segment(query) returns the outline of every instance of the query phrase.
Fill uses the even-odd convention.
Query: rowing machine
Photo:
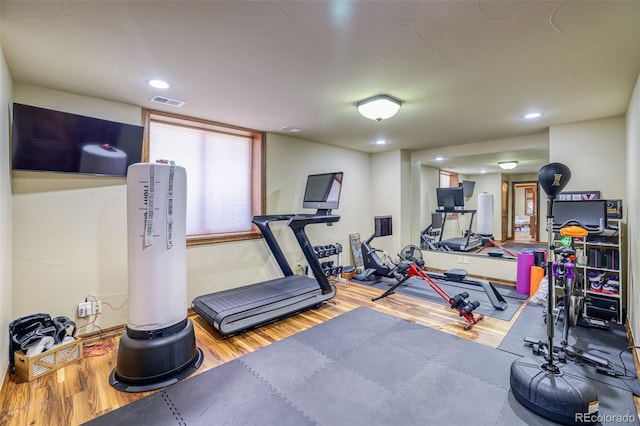
[[[432,289],[449,304],[451,308],[456,310],[467,322],[464,327],[464,330],[469,330],[478,322],[483,318],[483,314],[474,315],[473,311],[479,306],[479,301],[468,301],[469,294],[465,292],[456,295],[452,297],[433,280],[422,268],[425,263],[421,260],[411,263],[403,262],[399,264],[393,274],[399,281],[381,295],[372,299],[373,302],[394,293],[396,289],[410,278],[416,276],[427,282]]]

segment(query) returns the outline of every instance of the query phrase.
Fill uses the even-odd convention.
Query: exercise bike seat
[[[577,238],[582,238],[588,235],[588,231],[580,226],[573,225],[571,226],[565,227],[561,229],[560,230],[560,235],[563,236],[567,236]]]
[[[467,271],[463,269],[459,268],[454,268],[447,270],[444,274],[447,278],[449,280],[458,282],[464,280],[467,275]]]
[[[576,254],[576,252],[573,248],[566,246],[561,246],[563,247],[555,248],[554,250],[554,254],[558,255],[562,255],[571,256]]]

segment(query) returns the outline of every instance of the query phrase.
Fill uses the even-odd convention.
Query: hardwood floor
[[[372,303],[371,298],[381,294],[378,289],[358,284],[336,282],[338,290],[336,297],[317,309],[307,311],[233,337],[223,338],[196,314],[190,313],[190,317],[193,322],[198,346],[205,356],[202,365],[193,375],[200,374],[212,368],[330,319],[360,306],[364,306],[493,347],[498,346],[524,307],[520,308],[511,322],[485,317],[469,331],[462,330],[464,323],[458,315],[446,306],[397,294]],[[23,381],[14,375],[5,375],[0,401],[0,425],[77,425],[137,400],[151,393],[126,393],[118,391],[110,386],[108,378],[116,363],[118,339],[123,330],[119,329],[100,340],[84,340],[85,348],[95,344],[103,344],[84,354],[96,354],[101,347],[106,352],[98,356],[91,356],[30,382]]]

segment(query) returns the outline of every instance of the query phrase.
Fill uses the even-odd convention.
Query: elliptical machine
[[[570,425],[597,423],[599,406],[598,395],[589,382],[576,376],[564,374],[556,361],[553,349],[554,325],[553,317],[555,300],[555,287],[553,274],[548,273],[548,288],[546,318],[548,344],[544,364],[540,365],[538,361],[528,358],[520,358],[512,363],[510,371],[510,386],[515,399],[528,409],[541,416],[560,423]],[[551,163],[542,167],[538,173],[538,182],[547,195],[547,224],[549,248],[547,270],[552,271],[553,213],[553,204],[557,194],[565,188],[571,176],[569,168],[561,163]]]

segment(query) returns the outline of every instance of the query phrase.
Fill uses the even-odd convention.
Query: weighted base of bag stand
[[[550,370],[548,365],[540,365],[540,361],[527,358],[520,358],[513,362],[511,366],[510,386],[516,400],[528,409],[541,416],[556,422],[567,425],[585,425],[596,424],[599,405],[597,393],[585,379],[568,374],[564,374],[560,368],[554,365]]]
[[[126,330],[120,338],[117,365],[110,375],[109,382],[115,389],[125,392],[143,392],[157,389],[171,385],[189,376],[201,365],[203,358],[202,351],[196,347],[195,334],[191,321],[187,320],[184,327],[174,333],[145,339],[131,337]]]

